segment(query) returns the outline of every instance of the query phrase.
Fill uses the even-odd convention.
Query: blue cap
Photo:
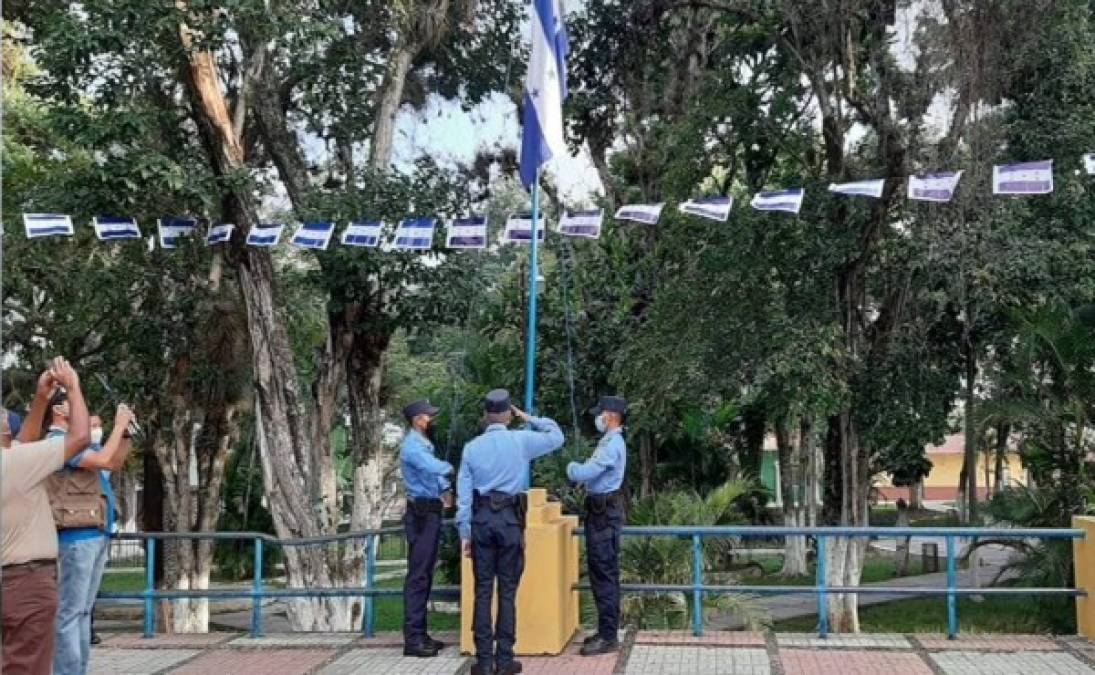
[[[484,398],[484,405],[487,413],[502,413],[510,411],[511,407],[510,395],[508,391],[504,389],[496,389],[487,393]]]
[[[424,414],[436,416],[440,410],[430,403],[428,399],[421,399],[410,404],[403,409],[403,414],[406,420],[410,422],[419,415]]]
[[[602,412],[614,412],[622,415],[626,414],[627,404],[624,398],[616,396],[602,396],[599,401],[599,405],[593,409],[593,415],[598,415]]]

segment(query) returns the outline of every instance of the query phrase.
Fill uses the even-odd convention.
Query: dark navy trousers
[[[587,507],[585,521],[588,574],[598,615],[598,634],[607,641],[616,641],[618,635],[620,595],[619,554],[623,516],[619,507],[609,504],[602,512],[598,513]]]
[[[516,626],[515,597],[524,568],[524,533],[513,507],[509,505],[495,512],[489,505],[477,506],[471,522],[472,559],[475,584],[473,619],[473,631],[478,664],[489,673],[494,663],[499,668],[505,668],[513,662]],[[495,580],[498,592],[497,614],[493,629],[491,620],[492,602]]]
[[[405,644],[418,645],[424,642],[427,631],[427,606],[432,587],[441,531],[442,514],[439,508],[435,512],[415,511],[409,504],[403,519],[407,544],[407,574],[403,589],[404,611],[403,631]]]

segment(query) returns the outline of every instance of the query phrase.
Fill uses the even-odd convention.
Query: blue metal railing
[[[825,638],[829,633],[827,599],[830,594],[945,595],[947,599],[948,635],[952,640],[958,633],[957,596],[962,595],[1065,595],[1075,597],[1088,595],[1084,590],[1071,588],[997,587],[958,588],[957,584],[956,539],[1076,539],[1085,537],[1083,529],[1029,528],[1025,529],[953,527],[944,528],[898,527],[816,527],[812,528],[732,526],[642,526],[621,528],[622,535],[631,536],[691,538],[693,553],[693,583],[688,585],[654,584],[621,584],[621,591],[627,593],[692,593],[692,623],[694,636],[703,635],[702,601],[705,594],[714,595],[736,593],[761,594],[809,593],[817,595],[818,637]],[[827,582],[827,540],[834,537],[858,538],[925,537],[943,537],[945,541],[946,561],[946,587],[829,586]],[[812,586],[704,585],[703,580],[703,539],[732,537],[749,538],[783,537],[806,536],[816,539],[816,583]],[[585,536],[584,528],[575,528],[574,535]],[[589,588],[589,584],[578,584],[576,588],[583,591]]]
[[[917,527],[819,527],[812,528],[731,526],[623,527],[623,536],[670,537],[689,539],[693,549],[692,584],[621,584],[622,593],[691,593],[692,633],[702,636],[704,595],[816,593],[819,637],[828,635],[828,594],[945,595],[947,599],[948,636],[954,638],[958,631],[957,597],[961,595],[1048,595],[1087,596],[1086,591],[1073,588],[995,587],[961,588],[957,586],[957,539],[1075,539],[1085,537],[1082,529],[921,528]],[[141,591],[99,593],[100,600],[144,600],[144,637],[154,636],[154,600],[251,598],[251,637],[262,636],[262,600],[270,598],[360,597],[363,601],[362,633],[369,638],[375,634],[375,597],[401,595],[402,588],[377,588],[375,579],[377,551],[382,536],[403,533],[399,526],[304,539],[280,539],[263,533],[243,532],[142,533],[115,534],[116,539],[145,540],[145,588]],[[863,538],[920,537],[943,537],[946,544],[946,587],[829,586],[827,582],[827,541],[835,537]],[[816,581],[814,586],[705,585],[703,543],[706,538],[760,538],[802,536],[816,540]],[[205,540],[252,540],[254,544],[254,577],[251,588],[229,589],[155,590],[154,561],[158,541],[176,539]],[[361,543],[365,561],[362,587],[316,588],[269,588],[264,585],[263,564],[265,545],[304,546],[341,542]],[[460,596],[458,586],[434,586],[433,594],[445,597]],[[574,536],[584,536],[584,528],[575,528]],[[575,590],[588,590],[588,584],[577,584]]]

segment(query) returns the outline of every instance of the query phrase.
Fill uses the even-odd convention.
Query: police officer
[[[585,527],[587,547],[588,573],[598,614],[598,631],[584,640],[580,653],[587,656],[606,653],[618,650],[620,581],[618,560],[623,519],[623,501],[620,489],[624,478],[626,466],[626,448],[622,433],[627,401],[617,396],[603,396],[594,412],[596,416],[595,424],[602,437],[593,455],[584,463],[571,462],[567,467],[567,475],[572,482],[585,484],[587,494],[585,502]]]
[[[477,662],[471,671],[472,675],[508,674],[521,672],[521,664],[514,659],[516,621],[515,596],[524,567],[524,518],[527,505],[524,482],[531,460],[560,448],[565,440],[557,423],[550,419],[533,417],[512,406],[508,392],[502,388],[488,392],[484,400],[487,426],[484,432],[465,446],[457,483],[457,522],[465,556],[471,557],[475,581],[473,628]],[[498,587],[498,606],[495,627],[491,627],[492,597],[496,578]],[[528,429],[511,431],[507,429],[514,415],[527,423]]]
[[[435,657],[444,645],[426,634],[427,603],[431,592],[441,530],[443,509],[452,506],[452,494],[448,477],[454,470],[451,464],[435,457],[433,444],[428,438],[428,431],[439,410],[424,399],[407,405],[403,412],[409,427],[401,445],[400,458],[407,499],[404,523],[408,555],[408,568],[403,590],[404,610],[404,656]]]

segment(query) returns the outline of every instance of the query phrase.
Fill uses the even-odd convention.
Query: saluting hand
[[[530,422],[530,415],[515,406],[511,405],[511,410],[512,414],[522,421],[526,423]]]

